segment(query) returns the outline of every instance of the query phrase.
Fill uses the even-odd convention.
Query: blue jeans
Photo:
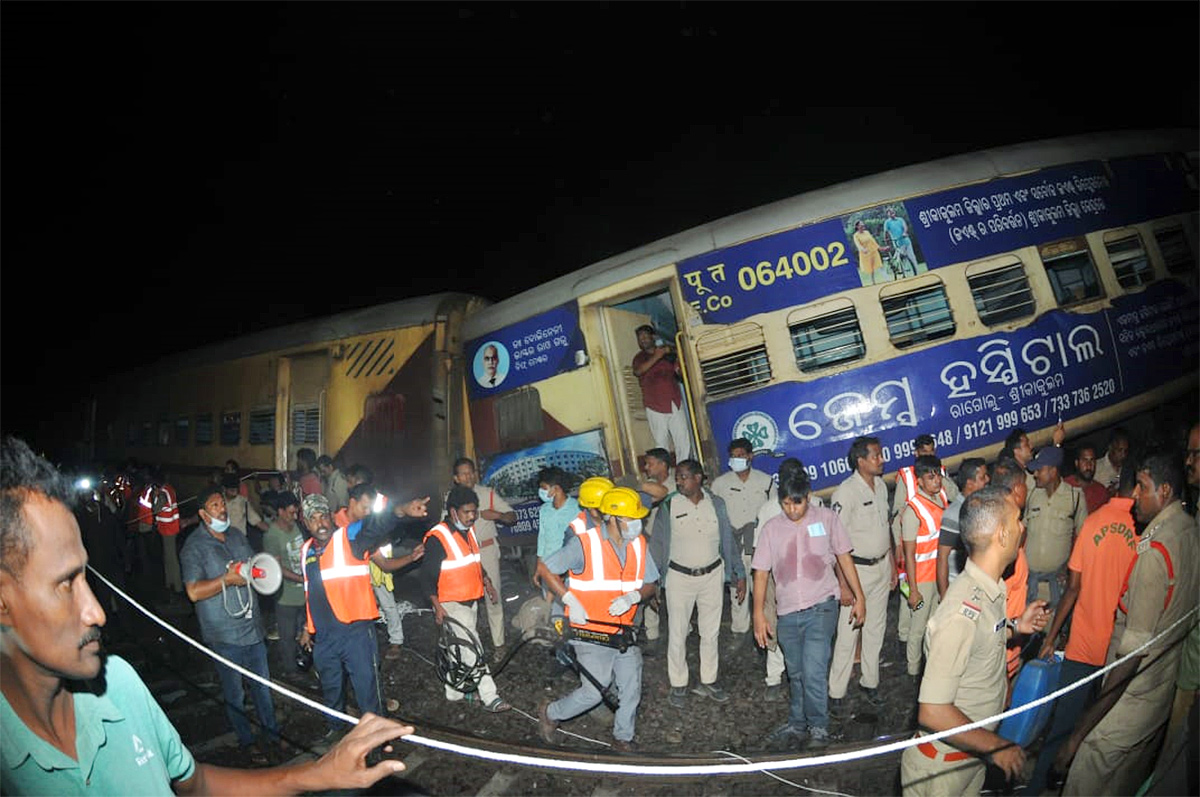
[[[321,683],[324,705],[344,712],[346,698],[343,682],[343,672],[349,675],[360,711],[383,715],[378,673],[378,650],[373,621],[365,620],[346,625],[340,623],[333,629],[323,629],[314,637],[313,662]],[[327,726],[340,730],[342,726],[340,721],[327,718]]]
[[[1050,593],[1050,604],[1051,608],[1057,608],[1061,599],[1061,590],[1058,579],[1058,571],[1042,573],[1029,570],[1027,582],[1027,604],[1038,598],[1037,585],[1042,582],[1048,582]]]
[[[1039,794],[1046,789],[1045,780],[1061,745],[1071,734],[1096,694],[1102,679],[1097,679],[1061,697],[1055,702],[1051,724],[1042,744],[1033,774],[1023,793],[1028,794]],[[1093,665],[1064,658],[1059,673],[1059,680],[1055,688],[1057,690],[1088,676],[1100,669],[1099,665]]]
[[[811,728],[828,730],[828,677],[832,647],[838,614],[838,601],[831,597],[809,608],[779,616],[776,631],[779,647],[783,652],[790,684],[791,701],[788,724],[796,731],[805,731]]]
[[[246,747],[256,740],[244,710],[245,693],[242,674],[219,662],[216,665],[221,684],[226,713],[241,746]],[[259,642],[251,645],[235,645],[223,643],[212,643],[213,650],[230,661],[264,678],[270,678],[265,643]],[[270,688],[250,680],[249,690],[261,725],[272,741],[278,740],[279,734]]]

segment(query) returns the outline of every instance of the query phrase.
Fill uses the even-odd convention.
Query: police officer
[[[960,516],[962,538],[970,557],[961,574],[948,588],[944,600],[929,622],[925,643],[927,663],[919,691],[918,723],[929,732],[940,732],[992,716],[1002,711],[1006,690],[1006,641],[1014,633],[1028,634],[1041,629],[1046,621],[1045,601],[1034,601],[1019,619],[1007,619],[1003,572],[1016,558],[1023,532],[1018,508],[1006,489],[988,486],[967,497]],[[1024,750],[994,733],[997,723],[905,749],[901,761],[901,782],[904,795],[960,795],[980,793],[988,760],[1012,778],[1021,772],[1025,759]]]
[[[754,456],[752,443],[745,438],[737,438],[730,442],[728,448],[730,470],[713,480],[712,492],[724,500],[741,556],[744,570],[749,573],[753,550],[757,511],[768,496],[772,485],[771,476],[750,466]],[[744,640],[750,629],[750,600],[736,601],[736,595],[731,595],[731,631],[737,641]]]
[[[866,619],[861,629],[861,685],[868,703],[874,708],[882,705],[882,698],[878,695],[880,654],[885,633],[889,592],[896,584],[896,569],[888,523],[887,488],[882,478],[884,463],[880,441],[874,437],[858,437],[853,442],[846,458],[854,471],[832,494],[832,508],[849,534],[853,547],[851,559],[855,565],[865,600]],[[854,594],[843,590],[829,679],[829,710],[831,719],[844,719],[845,711],[842,701],[846,694],[860,632],[859,626],[851,622]]]
[[[648,513],[637,493],[627,487],[610,488],[596,503],[604,519],[601,526],[586,526],[540,565],[543,584],[565,604],[570,627],[616,638],[633,623],[637,604],[654,595],[659,574],[642,535],[644,518]],[[636,713],[640,700],[643,665],[642,652],[634,643],[621,648],[579,639],[570,640],[580,667],[604,686],[615,680],[619,702],[614,721],[614,749],[625,752],[632,750]],[[601,701],[601,694],[589,678],[581,675],[581,686],[557,701],[544,700],[539,708],[539,727],[544,740],[552,744],[558,723],[591,710]],[[571,571],[569,591],[558,574]],[[581,487],[580,503],[586,501]]]
[[[1027,597],[1037,598],[1039,582],[1048,581],[1051,603],[1057,608],[1061,599],[1061,589],[1057,575],[1066,565],[1075,538],[1088,514],[1086,498],[1082,490],[1063,481],[1060,476],[1062,449],[1056,446],[1042,447],[1026,467],[1033,475],[1036,486],[1028,495],[1024,519],[1029,531],[1026,546],[1029,568]]]

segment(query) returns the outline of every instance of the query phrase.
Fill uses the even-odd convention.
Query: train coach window
[[[794,312],[787,321],[797,365],[801,371],[807,372],[863,358],[865,354],[865,345],[855,307],[850,299],[842,299]]]
[[[299,446],[320,444],[320,409],[318,405],[312,404],[294,405],[292,411],[292,444]]]
[[[174,439],[173,441],[176,446],[185,446],[189,444],[190,420],[187,416],[181,416],[176,419],[174,426]]]
[[[241,436],[241,411],[228,411],[222,413],[221,418],[220,441],[221,445],[228,446],[239,445]]]
[[[992,326],[1033,315],[1037,308],[1022,261],[1013,256],[1000,260],[976,264],[967,268],[966,276],[980,320],[986,325]]]
[[[1140,236],[1136,231],[1124,230],[1104,234],[1104,244],[1119,284],[1126,289],[1136,288],[1151,282],[1155,277]]]
[[[195,426],[195,444],[198,446],[212,444],[214,438],[213,434],[214,428],[212,413],[205,413],[196,415]]]
[[[935,277],[932,282],[913,288],[905,285],[903,290],[882,290],[880,297],[891,341],[896,347],[901,349],[925,342],[954,335],[956,327],[944,286],[940,280]]]
[[[1099,298],[1104,295],[1097,273],[1085,240],[1080,237],[1041,246],[1039,251],[1057,301],[1060,306],[1069,306]]]
[[[1196,259],[1192,252],[1182,227],[1178,225],[1161,229],[1155,230],[1154,235],[1168,272],[1173,273],[1182,273],[1196,270]]]
[[[270,444],[274,442],[275,422],[275,408],[252,409],[249,416],[249,441],[251,445]]]
[[[697,352],[706,389],[710,399],[771,381],[772,374],[761,326],[753,323],[744,323],[704,334],[697,341]]]
[[[496,400],[495,408],[498,438],[503,441],[527,440],[537,438],[543,431],[543,415],[539,391],[533,387],[524,387],[502,395]]]

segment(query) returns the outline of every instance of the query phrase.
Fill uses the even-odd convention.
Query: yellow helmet
[[[643,518],[649,514],[649,509],[642,505],[638,492],[626,487],[616,487],[605,492],[600,501],[599,508],[603,514],[612,515],[625,518],[638,519]]]
[[[614,483],[610,479],[598,476],[586,479],[580,486],[578,500],[579,505],[584,508],[594,508],[599,507],[602,496],[614,487]]]

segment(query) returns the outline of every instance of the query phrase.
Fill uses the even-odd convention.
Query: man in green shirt
[[[404,770],[402,762],[388,758],[373,767],[366,766],[367,753],[413,730],[369,713],[329,754],[314,762],[257,770],[238,770],[196,762],[148,689],[125,660],[101,655],[100,640],[106,617],[85,579],[87,555],[71,508],[72,490],[53,466],[18,439],[7,436],[0,445],[0,728],[0,792],[7,794],[172,794],[288,793],[369,787],[383,777]]]
[[[280,563],[283,580],[282,585],[276,596],[276,616],[280,637],[285,643],[285,664],[288,675],[295,679],[304,677],[297,660],[300,653],[298,641],[306,621],[301,555],[304,537],[297,523],[300,507],[299,501],[292,493],[279,493],[275,505],[276,515],[264,537],[264,551],[275,557]]]

